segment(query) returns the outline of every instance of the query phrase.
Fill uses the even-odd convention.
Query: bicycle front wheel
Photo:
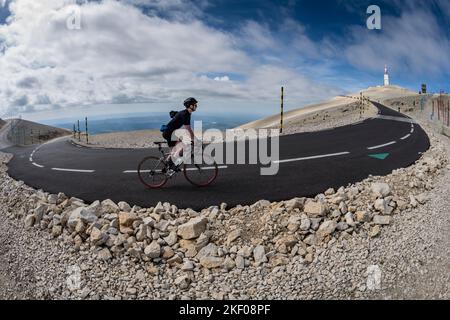
[[[218,172],[218,166],[214,160],[213,164],[208,164],[204,163],[200,164],[184,165],[184,175],[187,180],[192,184],[198,187],[205,187],[211,184],[217,178]]]
[[[138,175],[141,182],[148,188],[154,189],[155,188],[160,188],[164,186],[168,179],[166,175],[166,165],[161,158],[151,156],[145,158],[139,163],[138,170]]]

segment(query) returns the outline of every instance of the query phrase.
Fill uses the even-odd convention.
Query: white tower
[[[387,65],[385,65],[384,74],[384,86],[388,86],[390,85],[389,81],[389,77]]]

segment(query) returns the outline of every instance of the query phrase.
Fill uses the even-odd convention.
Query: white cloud
[[[263,59],[277,61],[285,63],[297,62],[301,62],[306,58],[311,58],[320,59],[330,52],[326,50],[326,41],[313,42],[307,35],[305,27],[296,21],[286,17],[279,27],[273,28],[267,25],[253,21],[248,21],[243,25],[242,30],[237,39],[240,46],[251,51],[256,54],[264,53]]]
[[[230,78],[227,76],[223,76],[221,77],[215,77],[214,80],[216,81],[220,81],[225,82],[230,81]]]
[[[320,40],[314,41],[308,36],[306,27],[297,21],[290,18],[285,18],[282,23],[278,26],[271,28],[267,25],[252,21],[243,24],[241,31],[236,36],[236,42],[246,51],[251,52],[254,58],[264,64],[278,66],[287,69],[295,70],[298,74],[311,79],[324,79],[331,78],[336,75],[337,57],[341,56],[341,51],[337,47],[336,42],[326,38]],[[328,97],[328,93],[324,93],[324,98]],[[328,86],[324,85],[322,89],[325,89]]]
[[[279,101],[280,87],[283,86],[286,88],[286,99],[291,103],[297,103],[304,104],[314,102],[324,98],[340,94],[343,90],[330,86],[317,83],[308,78],[297,73],[289,68],[270,65],[266,65],[260,67],[252,73],[247,82],[249,99],[253,96],[267,100]]]
[[[255,49],[264,50],[278,50],[277,44],[269,27],[261,24],[255,21],[247,21],[244,26],[242,30],[241,41],[242,39],[242,45]]]
[[[345,50],[345,54],[350,64],[363,69],[373,71],[381,70],[386,63],[398,73],[408,74],[415,77],[420,76],[441,76],[450,73],[450,61],[447,56],[450,51],[450,39],[443,33],[435,15],[425,7],[420,6],[416,5],[405,9],[400,17],[388,16],[382,16],[382,32],[371,31],[361,27],[352,27],[350,35],[352,40],[350,45]]]
[[[248,55],[236,36],[207,26],[192,14],[191,19],[163,18],[153,15],[146,15],[134,5],[144,5],[140,0],[91,2],[81,5],[81,30],[68,30],[65,22],[73,13],[73,0],[15,0],[11,2],[11,16],[7,25],[0,25],[0,69],[2,73],[0,80],[0,112],[12,115],[19,113],[51,108],[60,109],[92,104],[113,103],[124,103],[140,101],[155,102],[179,102],[187,96],[196,95],[200,98],[215,99],[235,99],[248,100],[277,99],[279,87],[283,82],[294,88],[292,98],[299,104],[312,98],[327,97],[335,93],[335,89],[311,81],[298,73],[269,61],[263,63]],[[259,41],[266,39],[265,48],[274,42],[273,37],[255,23],[249,23],[247,34],[256,37],[260,35]],[[144,2],[148,5],[153,4],[158,11],[167,6],[182,8],[188,14],[189,3],[182,0]],[[241,74],[242,80],[232,82],[228,76],[220,76],[210,79],[198,74]],[[312,43],[305,40],[306,46],[313,47]],[[3,54],[1,47],[3,41]]]

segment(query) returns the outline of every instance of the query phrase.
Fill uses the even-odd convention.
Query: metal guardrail
[[[10,125],[9,131],[7,135],[8,140],[15,145],[32,145],[49,139],[58,132],[51,130],[42,132],[41,130],[34,130],[31,128],[26,128],[26,126],[22,125],[23,119],[12,119],[9,125]]]
[[[58,130],[48,130],[42,129],[34,130],[31,128],[27,127],[26,123],[20,117],[15,119],[11,119],[5,126],[9,126],[8,131],[5,138],[14,145],[21,145],[23,146],[28,145],[32,145],[46,141],[51,139],[59,135]],[[86,120],[86,128],[85,132],[78,131],[77,134],[80,141],[82,136],[86,136],[86,142],[89,143],[89,136],[87,128],[87,117]]]
[[[447,127],[450,127],[450,96],[441,92],[438,98],[434,98],[432,101],[432,112],[431,119],[433,120],[434,117],[437,117],[437,121]]]
[[[89,118],[85,117],[85,130],[83,133],[80,129],[80,122],[78,119],[77,124],[78,125],[74,124],[73,127],[73,132],[72,130],[73,139],[77,139],[80,143],[82,135],[86,140],[86,144],[89,144],[89,138],[88,123],[88,119]]]

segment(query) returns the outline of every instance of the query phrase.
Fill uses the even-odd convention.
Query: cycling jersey
[[[178,112],[167,125],[166,129],[163,133],[163,137],[168,141],[169,145],[169,146],[173,146],[177,143],[175,141],[171,141],[171,137],[173,132],[178,129],[179,129],[184,125],[190,125],[191,119],[191,115],[188,110],[185,110]]]
[[[191,119],[191,115],[188,110],[184,110],[179,112],[174,116],[174,117],[167,125],[167,131],[171,134],[176,130],[180,128],[184,125],[190,125]]]

